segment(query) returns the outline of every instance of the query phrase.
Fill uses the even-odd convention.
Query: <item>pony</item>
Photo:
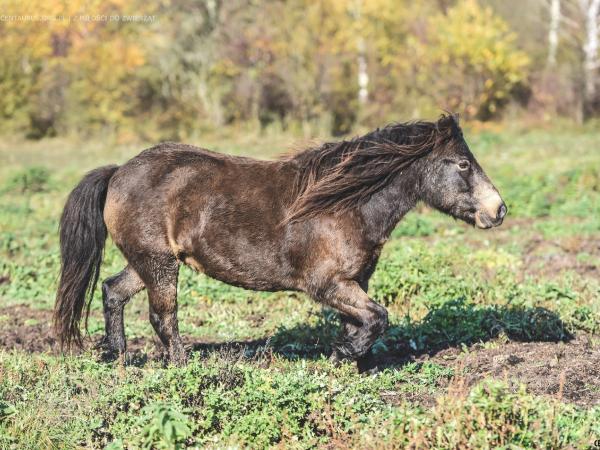
[[[123,320],[124,306],[135,293],[147,289],[150,322],[165,347],[168,361],[177,365],[186,364],[186,354],[177,326],[177,283],[180,264],[185,264],[215,279],[247,289],[265,291],[300,291],[339,312],[342,326],[331,356],[333,361],[357,360],[359,370],[367,370],[372,361],[371,346],[389,325],[386,309],[368,297],[368,285],[383,247],[397,223],[419,202],[484,230],[501,224],[508,211],[504,201],[469,149],[456,116],[447,113],[434,122],[422,121],[392,124],[354,139],[328,143],[270,161],[225,155],[189,145],[166,142],[149,148],[124,164],[101,167],[89,172],[69,195],[60,220],[61,271],[54,312],[55,331],[62,347],[82,346],[81,320],[85,317],[86,326],[93,292],[98,280],[105,242],[108,234],[127,260],[126,268],[102,282],[105,337],[102,344],[107,354],[117,357],[127,351]]]

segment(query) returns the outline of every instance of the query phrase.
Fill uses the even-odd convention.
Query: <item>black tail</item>
[[[80,329],[80,322],[85,308],[86,328],[90,304],[99,275],[107,232],[103,217],[103,212],[109,181],[118,167],[113,165],[99,168],[88,173],[70,194],[61,217],[60,226],[61,271],[54,312],[54,323],[55,331],[62,348],[70,348],[74,343],[82,347],[82,337]]]

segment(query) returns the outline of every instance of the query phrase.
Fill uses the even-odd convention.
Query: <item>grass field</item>
[[[373,347],[383,371],[372,376],[359,375],[351,364],[335,367],[326,359],[339,325],[334,313],[295,293],[256,293],[227,286],[183,268],[179,279],[180,328],[191,357],[186,368],[163,367],[155,335],[149,323],[145,293],[136,296],[126,308],[126,329],[130,350],[125,364],[101,362],[92,344],[103,334],[100,294],[93,302],[88,349],[77,355],[63,356],[58,353],[49,327],[58,267],[57,223],[65,197],[86,170],[110,162],[123,162],[145,147],[105,142],[75,142],[61,139],[33,142],[5,139],[0,144],[0,448],[30,449],[51,448],[223,448],[227,447],[338,448],[588,448],[600,435],[600,131],[590,128],[466,131],[472,149],[506,200],[510,213],[501,229],[482,232],[422,207],[410,213],[394,232],[370,285],[369,295],[389,308],[392,327]],[[270,157],[289,148],[294,137],[247,134],[235,139],[215,135],[197,143],[224,152]],[[123,268],[122,257],[108,241],[103,278]]]

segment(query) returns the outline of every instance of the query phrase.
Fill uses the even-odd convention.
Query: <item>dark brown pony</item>
[[[141,153],[122,166],[101,167],[88,173],[69,196],[60,223],[62,268],[54,315],[57,334],[64,347],[82,343],[80,320],[89,314],[89,304],[98,277],[107,231],[129,263],[121,272],[105,280],[102,287],[107,350],[115,356],[126,351],[123,321],[123,307],[135,293],[147,288],[151,323],[165,346],[171,363],[182,364],[186,359],[177,323],[177,277],[181,262],[213,278],[248,289],[268,291],[289,290],[305,292],[314,299],[339,311],[343,325],[332,359],[358,359],[359,366],[367,364],[371,346],[387,327],[387,310],[367,297],[367,287],[383,246],[395,226],[420,200],[439,210],[483,229],[501,224],[507,211],[502,199],[469,150],[455,116],[445,115],[436,122],[419,122],[390,125],[349,141],[330,143],[272,162],[229,156],[183,144],[162,143]]]

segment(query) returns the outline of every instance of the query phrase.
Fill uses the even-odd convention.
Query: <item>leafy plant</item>
[[[5,401],[0,400],[0,423],[4,420],[13,415],[16,414],[16,410],[14,406],[9,403]]]
[[[141,447],[145,449],[180,449],[185,448],[185,440],[191,436],[191,429],[188,417],[184,414],[166,403],[153,403],[144,407],[140,412],[140,418],[137,425],[141,428],[139,438]]]

